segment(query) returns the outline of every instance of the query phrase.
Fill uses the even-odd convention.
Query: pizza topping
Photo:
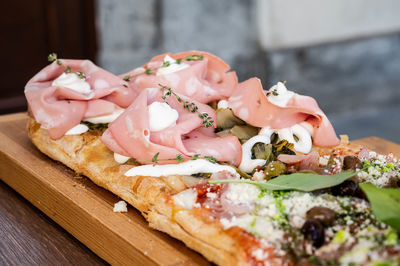
[[[81,78],[75,73],[62,73],[59,77],[54,80],[51,85],[55,87],[57,87],[69,89],[73,90],[79,93],[85,94],[89,94],[91,93],[91,89],[89,83],[85,81],[86,80]]]
[[[233,174],[236,174],[236,170],[232,167],[227,165],[222,165],[214,163],[204,159],[198,159],[196,160],[191,160],[181,163],[177,164],[155,165],[143,165],[134,167],[125,173],[126,176],[151,176],[158,177],[172,175],[192,175],[202,173],[216,173],[222,171],[227,171]]]
[[[260,127],[268,127],[278,129],[287,128],[302,122],[309,122],[313,127],[313,144],[320,146],[335,146],[340,143],[331,124],[314,99],[310,97],[294,94],[284,108],[271,103],[263,90],[260,80],[256,78],[249,79],[249,80],[239,83],[228,100],[229,106],[233,111],[236,116],[253,126]]]
[[[168,53],[157,56],[150,60],[147,64],[140,68],[143,74],[145,68],[157,69],[157,75],[137,75],[137,68],[122,76],[128,75],[131,77],[129,83],[134,84],[141,90],[158,87],[159,83],[165,86],[174,88],[177,93],[188,96],[192,99],[202,103],[207,103],[216,100],[229,97],[231,93],[237,84],[237,78],[235,72],[227,72],[230,68],[223,60],[211,54],[197,51],[191,51],[175,54]],[[162,74],[167,71],[167,74]]]
[[[187,68],[191,66],[189,65],[180,61],[179,62],[181,63],[176,63],[178,62],[169,56],[167,54],[164,58],[164,60],[160,68],[159,67],[156,73],[157,77],[158,76],[171,74],[182,70]]]
[[[322,246],[324,244],[325,238],[325,231],[323,226],[319,220],[315,219],[307,219],[301,229],[301,232],[307,240],[311,241],[314,247],[318,248]]]
[[[52,139],[57,139],[61,137],[69,130],[80,123],[83,119],[97,116],[110,114],[116,109],[115,106],[122,108],[127,107],[137,95],[135,87],[127,85],[125,81],[93,64],[90,60],[76,60],[56,59],[54,62],[43,69],[30,80],[25,87],[25,94],[32,114],[37,122],[41,124],[41,127],[46,129]],[[66,65],[71,69],[70,73],[64,73]],[[108,114],[103,110],[111,110]],[[94,103],[100,101],[102,105]],[[93,108],[88,108],[93,103]],[[79,77],[77,73],[83,73]]]
[[[278,83],[269,89],[266,95],[268,99],[271,103],[281,107],[285,107],[289,101],[294,95],[294,92],[287,90],[287,89],[284,82],[278,82]]]
[[[335,220],[336,216],[336,212],[329,208],[325,207],[317,206],[318,207],[314,207],[307,211],[306,216],[307,219],[315,219],[321,222],[323,225],[328,226],[332,225]]]
[[[112,122],[120,116],[125,110],[125,109],[115,106],[114,111],[111,112],[111,113],[104,115],[97,116],[91,117],[86,118],[81,121],[88,122],[94,124],[107,124]],[[87,112],[86,113],[87,115]]]
[[[114,159],[117,163],[122,164],[126,163],[130,158],[130,157],[119,154],[115,152],[114,153]]]
[[[182,207],[186,209],[191,209],[196,205],[197,197],[197,193],[195,190],[191,189],[186,189],[173,196],[174,202],[177,205]]]
[[[148,106],[149,118],[149,125],[150,131],[155,132],[163,130],[171,126],[175,126],[179,115],[177,111],[169,106],[167,103],[161,102],[154,102]]]
[[[229,105],[228,107],[228,101],[224,100],[220,100],[217,105],[217,108],[220,109],[228,109]]]
[[[356,156],[348,155],[349,156],[345,156],[343,160],[343,169],[346,170],[354,170],[361,169],[363,166],[362,162]]]
[[[65,134],[66,135],[79,135],[88,131],[89,130],[88,126],[87,126],[84,124],[79,124],[75,126],[68,130]]]

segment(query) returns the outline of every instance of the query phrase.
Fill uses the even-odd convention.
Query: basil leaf
[[[371,205],[372,210],[376,218],[380,221],[400,231],[400,191],[396,189],[390,188],[379,188],[373,185],[364,183],[365,184],[360,184],[361,189],[363,190],[367,197]]]
[[[320,189],[332,187],[340,184],[351,177],[355,175],[355,171],[347,171],[332,175],[322,175],[307,173],[296,173],[288,175],[282,175],[275,178],[267,182],[259,182],[248,180],[213,180],[207,181],[211,184],[222,183],[243,183],[255,185],[261,189],[272,190],[294,190],[308,192]]]

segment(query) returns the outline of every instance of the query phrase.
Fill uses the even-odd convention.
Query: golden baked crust
[[[246,250],[246,245],[251,239],[244,230],[239,228],[224,230],[220,223],[206,218],[207,212],[201,209],[186,210],[174,204],[170,196],[200,181],[188,176],[170,176],[163,178],[136,176],[137,177],[128,177],[123,174],[133,166],[134,162],[122,165],[115,162],[113,154],[100,140],[101,131],[90,131],[81,135],[65,136],[57,140],[52,140],[34,119],[30,118],[27,125],[29,136],[38,149],[53,159],[61,162],[79,174],[85,175],[95,183],[117,195],[140,211],[147,220],[151,227],[164,232],[182,241],[189,247],[199,252],[209,260],[220,265],[243,265],[248,264],[249,260]],[[361,147],[357,145],[351,145],[343,143],[335,148],[335,152],[350,154],[357,153]],[[332,149],[313,148],[321,154],[331,154]],[[271,258],[270,265],[279,265],[282,261]]]
[[[235,239],[221,228],[218,223],[205,223],[189,210],[174,206],[173,201],[169,200],[171,195],[187,188],[187,184],[192,183],[189,177],[171,176],[167,178],[145,177],[128,177],[123,174],[134,165],[119,165],[113,158],[113,153],[100,141],[99,134],[88,132],[81,135],[65,136],[57,140],[52,140],[34,119],[30,118],[27,125],[29,136],[34,144],[39,150],[53,159],[61,162],[79,174],[85,175],[95,183],[117,195],[140,211],[148,221],[151,227],[164,232],[182,241],[189,247],[201,253],[209,260],[221,265],[240,265],[248,263],[245,253]]]

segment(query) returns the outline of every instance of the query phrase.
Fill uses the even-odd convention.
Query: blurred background
[[[288,89],[314,97],[333,123],[338,134],[347,133],[353,139],[375,135],[400,143],[400,1],[394,0],[341,0],[331,1],[309,0],[296,1],[284,0],[67,0],[20,0],[16,1],[3,1],[0,5],[3,11],[0,20],[0,54],[1,58],[0,75],[2,83],[0,90],[0,114],[27,110],[23,90],[25,83],[47,63],[47,55],[54,51],[64,58],[88,58],[113,73],[120,74],[143,64],[155,55],[168,51],[175,52],[194,49],[211,52],[228,62],[237,73],[241,81],[253,76],[260,77],[266,90],[280,80],[286,80]]]

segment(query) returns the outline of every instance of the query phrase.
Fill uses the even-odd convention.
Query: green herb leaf
[[[203,60],[204,56],[203,58],[203,55],[199,55],[193,54],[194,55],[190,55],[185,58],[186,61],[196,61]]]
[[[309,173],[296,173],[288,175],[282,175],[275,178],[267,182],[259,182],[248,180],[211,180],[208,182],[212,184],[219,183],[243,183],[255,185],[261,189],[272,190],[294,190],[308,192],[320,189],[332,187],[340,184],[351,177],[355,175],[355,171],[347,171],[332,175],[321,175]]]
[[[149,68],[148,66],[145,70],[145,74],[150,75],[152,74],[150,66]]]
[[[152,161],[153,163],[157,163],[158,162],[158,158],[159,152],[158,152],[153,156]]]
[[[182,58],[178,58],[177,60],[176,58],[176,63],[179,64],[183,63],[182,62]]]
[[[400,231],[400,191],[396,189],[390,188],[379,188],[373,185],[364,183],[365,184],[360,184],[361,189],[363,190],[367,197],[371,205],[372,210],[377,219],[382,222]]]
[[[79,78],[84,79],[86,78],[85,74],[82,72],[78,71],[77,73],[76,71],[76,74]]]
[[[183,162],[183,158],[181,154],[177,154],[176,156],[176,160],[179,162]]]
[[[127,75],[123,77],[123,80],[129,82],[130,80],[130,75]]]
[[[194,154],[191,159],[192,160],[197,160],[199,158],[200,154]]]
[[[215,157],[211,156],[204,156],[204,159],[210,161],[212,163],[217,163],[218,161]]]
[[[52,53],[48,55],[48,60],[49,62],[53,62],[53,61],[57,60],[57,54],[56,53]]]
[[[70,66],[67,66],[65,70],[63,71],[66,73],[71,73],[72,70]]]
[[[161,67],[166,67],[170,66],[170,62],[168,61],[164,61]]]

